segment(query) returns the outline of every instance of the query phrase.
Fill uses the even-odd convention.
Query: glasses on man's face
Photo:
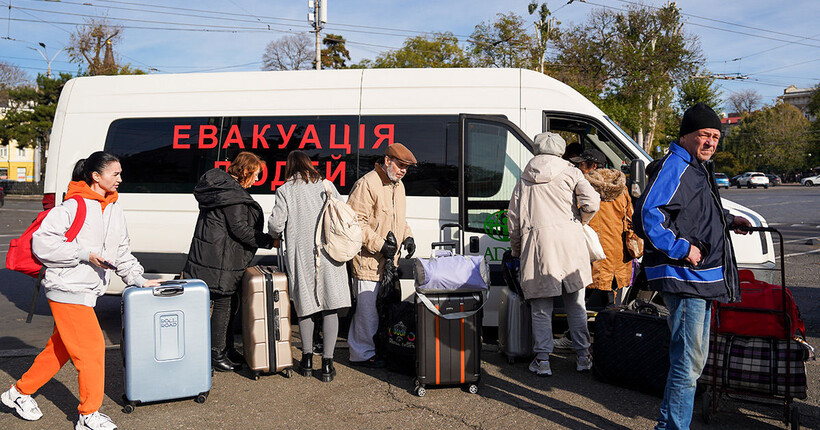
[[[395,166],[400,170],[407,170],[410,166],[411,165],[402,162],[394,158],[390,157],[390,159]]]

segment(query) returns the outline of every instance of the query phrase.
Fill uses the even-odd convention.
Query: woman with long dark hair
[[[100,151],[76,163],[64,202],[50,211],[32,238],[32,251],[45,268],[43,283],[54,320],[54,331],[45,348],[37,357],[27,372],[1,396],[3,403],[12,408],[25,420],[37,420],[43,415],[31,395],[52,378],[70,358],[78,372],[80,404],[76,429],[117,429],[108,416],[99,412],[104,396],[105,358],[105,341],[94,308],[97,298],[105,292],[109,284],[110,272],[114,271],[128,285],[151,287],[159,285],[159,280],[146,280],[143,276],[144,269],[130,251],[130,241],[122,208],[117,202],[117,188],[122,181],[120,161],[114,155]],[[66,241],[66,233],[78,213],[79,203],[75,197],[81,197],[86,210],[85,222],[74,240]]]
[[[313,372],[313,346],[314,318],[321,316],[323,325],[322,378],[323,382],[331,382],[336,372],[332,362],[339,326],[337,311],[351,305],[346,264],[334,261],[320,246],[318,269],[317,273],[315,250],[315,236],[318,224],[329,190],[335,198],[339,198],[339,193],[330,181],[324,181],[305,152],[294,150],[288,156],[286,166],[286,183],[277,189],[275,205],[269,220],[269,231],[273,234],[279,234],[283,232],[287,251],[285,257],[291,298],[293,299],[299,323],[303,354],[298,371],[304,376],[311,376]]]
[[[273,245],[273,238],[264,232],[264,215],[261,207],[247,191],[257,179],[262,169],[263,161],[255,154],[241,151],[232,162],[226,171],[218,168],[212,169],[203,174],[194,190],[194,195],[198,202],[200,211],[186,264],[183,271],[183,277],[201,279],[208,285],[213,306],[211,317],[211,341],[212,367],[218,371],[231,371],[236,369],[243,358],[233,345],[234,324],[239,305],[238,294],[244,272],[251,262],[258,248],[270,249]]]

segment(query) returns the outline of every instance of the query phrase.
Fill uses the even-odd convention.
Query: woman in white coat
[[[592,282],[590,261],[581,226],[589,221],[599,209],[600,197],[580,171],[569,162],[561,158],[567,145],[559,134],[546,132],[536,136],[534,140],[535,157],[528,163],[513,191],[508,210],[509,235],[512,255],[521,259],[521,284],[525,298],[531,305],[535,357],[528,369],[540,376],[552,375],[548,356],[553,349],[552,313],[554,297],[562,295],[574,347],[577,355],[576,368],[579,372],[591,369],[590,344],[583,289]]]
[[[31,395],[52,378],[70,358],[78,372],[80,405],[79,416],[75,429],[117,429],[108,416],[98,411],[104,399],[105,341],[94,310],[97,298],[107,290],[112,270],[128,285],[151,287],[159,285],[159,280],[147,280],[142,276],[144,269],[130,251],[130,241],[122,208],[117,202],[117,189],[122,180],[120,161],[113,155],[100,151],[76,163],[65,201],[50,211],[32,237],[32,251],[45,268],[43,284],[54,321],[54,331],[46,346],[26,373],[2,395],[2,402],[13,409],[25,420],[37,420],[43,415]],[[75,239],[69,242],[65,236],[80,208],[79,196],[86,209],[85,220]]]

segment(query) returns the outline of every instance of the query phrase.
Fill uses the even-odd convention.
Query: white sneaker
[[[591,355],[587,354],[580,354],[576,356],[576,371],[581,372],[589,371],[592,367],[592,359]]]
[[[81,414],[75,427],[75,430],[113,430],[118,428],[113,422],[110,417],[97,411],[91,414],[85,415]]]
[[[564,352],[571,352],[573,349],[573,344],[572,340],[568,337],[564,336],[564,337],[554,340],[554,350]]]
[[[29,395],[23,395],[17,390],[15,385],[12,385],[10,389],[0,395],[0,399],[2,399],[2,403],[9,407],[14,409],[20,417],[26,420],[32,421],[40,419],[43,415],[34,399]]]
[[[540,360],[535,357],[531,363],[530,362],[529,369],[530,371],[537,374],[539,376],[551,376],[552,374],[550,366],[549,360]]]

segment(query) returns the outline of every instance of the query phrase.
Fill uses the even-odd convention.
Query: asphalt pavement
[[[526,360],[510,365],[491,342],[484,345],[482,355],[484,372],[476,395],[457,388],[431,388],[423,398],[414,396],[412,378],[382,369],[363,369],[349,366],[347,346],[341,338],[335,356],[338,375],[332,383],[323,383],[318,378],[267,376],[255,381],[247,371],[214,374],[212,392],[205,403],[199,404],[190,399],[139,406],[131,415],[122,412],[122,361],[119,348],[120,334],[119,297],[102,296],[96,309],[106,338],[106,396],[101,411],[107,414],[123,429],[321,428],[345,429],[350,428],[408,429],[423,428],[515,428],[627,429],[652,428],[660,402],[659,398],[599,382],[592,375],[574,371],[574,354],[555,354],[551,360],[554,376],[542,379],[528,372]],[[783,186],[769,189],[733,189],[720,192],[724,196],[756,211],[785,233],[787,281],[799,305],[808,330],[809,344],[820,345],[820,189]],[[26,371],[51,334],[53,322],[46,301],[41,296],[32,324],[24,323],[31,299],[33,281],[23,275],[2,268],[0,272],[0,387],[3,391]],[[77,416],[78,393],[76,372],[70,362],[34,396],[45,415],[40,421],[26,423],[0,404],[0,428],[17,429],[72,428]],[[729,410],[758,414],[765,413],[776,418],[719,413],[708,426],[702,422],[700,407],[696,408],[692,429],[721,428],[768,429],[784,427],[779,421],[780,409],[752,407],[745,403],[731,404]],[[0,258],[5,259],[9,241],[21,233],[40,209],[39,200],[8,197],[0,213]],[[808,399],[796,401],[805,428],[820,428],[820,365],[815,361],[807,362]],[[297,360],[300,356],[298,334],[292,347]]]

